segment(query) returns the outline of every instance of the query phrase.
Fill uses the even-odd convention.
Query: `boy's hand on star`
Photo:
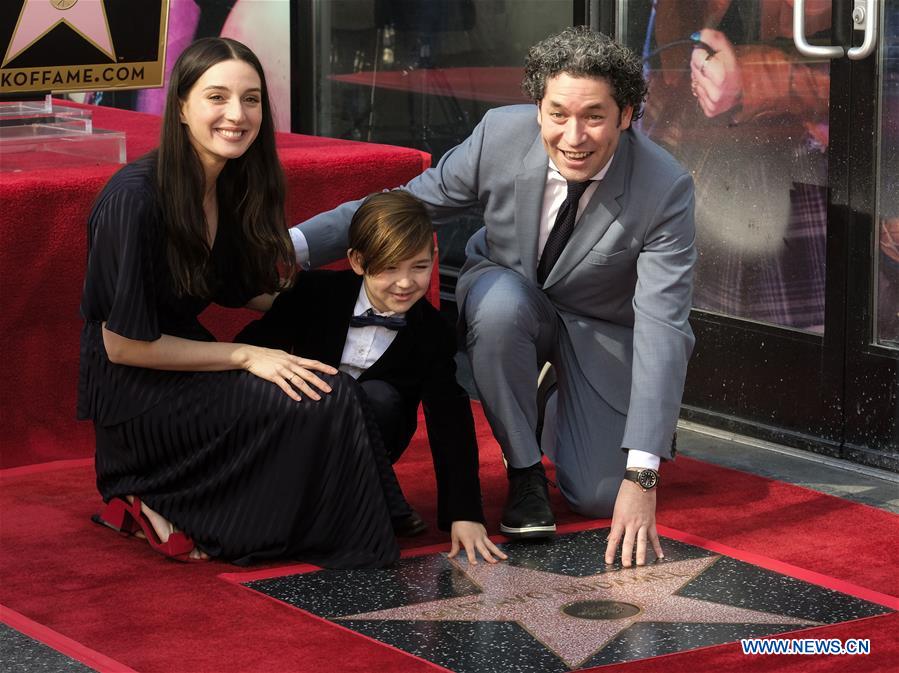
[[[507,555],[497,548],[487,535],[484,525],[478,522],[466,521],[454,521],[451,528],[451,536],[452,544],[449,558],[455,558],[463,548],[470,564],[477,565],[477,560],[475,552],[476,550],[486,562],[493,564],[507,559]]]

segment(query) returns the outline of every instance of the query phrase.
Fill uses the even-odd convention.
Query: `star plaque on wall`
[[[37,99],[46,92],[121,89],[161,86],[163,80],[166,37],[169,3],[165,0],[118,1],[90,0],[3,0],[0,4],[0,94],[14,96],[33,94]]]

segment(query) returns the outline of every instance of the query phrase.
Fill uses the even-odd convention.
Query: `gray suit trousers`
[[[572,508],[579,513],[593,517],[610,517],[628,458],[621,446],[627,417],[612,408],[591,385],[580,367],[565,325],[553,304],[543,291],[519,273],[500,268],[486,272],[473,283],[464,304],[464,316],[467,327],[467,349],[476,385],[488,420],[507,460],[512,467],[528,467],[541,459],[541,448],[536,438],[537,414],[537,375],[544,362],[551,362],[556,370],[559,391],[547,406],[542,449],[555,465],[559,488]]]

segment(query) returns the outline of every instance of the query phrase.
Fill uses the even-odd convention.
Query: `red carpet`
[[[0,563],[3,621],[15,625],[37,623],[35,636],[103,671],[134,669],[145,673],[183,671],[381,671],[413,673],[437,670],[434,666],[256,595],[218,576],[243,570],[221,563],[183,565],[165,561],[142,542],[123,538],[88,521],[99,503],[89,459],[0,471],[2,522]],[[886,512],[796,487],[681,457],[663,469],[664,487],[660,494],[659,522],[664,526],[891,596],[899,595],[894,548],[899,531],[899,518]],[[803,636],[822,638],[871,638],[870,656],[743,656],[737,643],[604,668],[667,673],[715,670],[888,671],[899,661],[899,616],[894,614],[806,631]],[[420,436],[397,468],[408,497],[427,520],[434,522],[433,479],[427,448]],[[506,488],[498,450],[477,408],[481,436],[482,476],[489,530],[495,531]],[[560,524],[586,522],[566,509],[556,490],[552,493]],[[406,547],[446,544],[444,534],[431,531]]]

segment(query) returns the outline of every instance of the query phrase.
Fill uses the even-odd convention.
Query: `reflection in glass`
[[[799,55],[792,44],[792,2],[785,0],[648,0],[628,3],[624,42],[645,56],[650,89],[642,130],[668,149],[693,172],[696,185],[697,246],[699,251],[694,298],[695,307],[734,316],[817,332],[823,331],[825,279],[829,61],[813,61]],[[831,0],[807,0],[806,31],[811,42],[828,43],[831,17]]]
[[[891,0],[885,4],[884,27],[881,54],[882,61],[881,76],[881,111],[878,212],[879,216],[877,295],[877,342],[899,348],[899,176],[899,97],[899,1]]]
[[[448,150],[466,138],[488,109],[502,105],[528,102],[520,90],[525,55],[531,44],[571,24],[574,0],[356,0],[322,0],[316,4],[317,63],[315,77],[318,101],[315,134],[413,147],[431,153],[433,164]],[[479,212],[472,212],[454,217],[453,225],[439,229],[441,265],[460,267],[464,258],[464,245],[471,233],[483,224]]]

